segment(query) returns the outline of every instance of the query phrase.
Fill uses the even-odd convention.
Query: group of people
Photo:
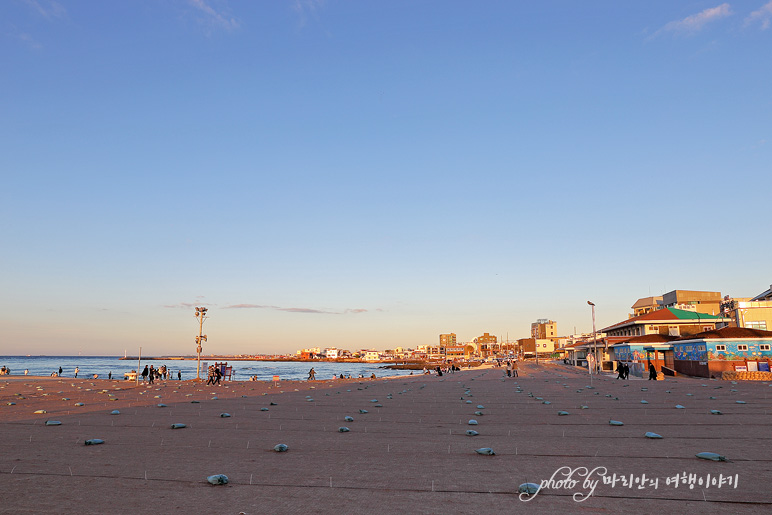
[[[10,375],[10,368],[9,368],[4,365],[0,368],[0,375]]]
[[[441,377],[444,374],[452,374],[456,371],[460,371],[460,368],[454,364],[451,364],[443,367],[439,365],[435,367],[435,371],[437,375]],[[425,367],[423,370],[424,374],[429,374],[430,372]]]
[[[333,375],[332,380],[340,379],[353,379],[350,373],[345,376],[343,374],[337,375]],[[308,381],[314,381],[316,373],[314,369],[315,368],[311,368],[308,373]],[[375,373],[371,373],[370,379],[376,379]],[[363,374],[360,373],[357,377],[361,379],[364,378]]]
[[[630,368],[627,362],[621,361],[617,363],[617,367],[616,372],[617,370],[618,375],[616,379],[620,379],[624,380],[628,379],[629,375]]]
[[[208,368],[208,374],[207,385],[211,384],[213,385],[218,384],[216,385],[221,385],[221,380],[223,375],[221,369],[211,364]]]
[[[518,372],[518,364],[517,360],[507,360],[506,367],[506,371],[507,377],[519,377]]]
[[[167,369],[166,365],[162,365],[162,366],[156,369],[153,365],[146,365],[141,374],[142,382],[147,381],[151,384],[153,384],[155,379],[171,379],[171,372]],[[181,381],[181,371],[178,370],[177,379]]]

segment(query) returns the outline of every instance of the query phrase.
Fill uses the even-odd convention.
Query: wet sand
[[[0,513],[118,513],[141,512],[186,513],[501,513],[514,510],[538,513],[588,512],[673,513],[694,509],[704,513],[772,513],[769,483],[772,478],[772,390],[768,383],[715,381],[680,377],[657,382],[634,379],[624,382],[608,376],[591,380],[584,371],[560,365],[520,365],[520,378],[505,379],[503,369],[472,369],[440,377],[416,375],[390,379],[301,382],[231,382],[215,387],[177,380],[139,386],[123,381],[13,376],[0,378]],[[517,497],[518,484],[549,479],[561,466],[571,470],[578,484],[546,489],[527,502]],[[738,486],[666,485],[667,477],[694,474],[695,479],[738,477]],[[595,471],[590,479],[599,480],[591,496],[579,503],[572,494],[586,494],[580,467]],[[597,467],[605,468],[608,476],[633,478],[633,486],[603,484]],[[694,454],[706,451],[724,454],[730,462],[698,460]],[[229,484],[213,487],[205,479],[212,474],[227,474]],[[492,447],[495,456],[478,455],[474,449]],[[85,439],[102,438],[104,445],[85,446]],[[643,437],[647,430],[664,436],[660,441]],[[288,453],[273,452],[274,445],[288,444]],[[61,426],[45,426],[45,420],[61,421]],[[609,426],[609,419],[623,421],[623,426]],[[188,425],[183,429],[170,429],[174,422]],[[466,436],[468,428],[479,432],[479,436]],[[710,415],[711,408],[724,414]]]

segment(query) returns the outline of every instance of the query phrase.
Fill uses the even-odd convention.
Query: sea
[[[154,365],[155,369],[165,365],[175,381],[179,370],[183,380],[196,378],[197,360],[177,360],[143,359],[139,365],[137,360],[124,360],[117,356],[0,356],[0,365],[9,368],[12,376],[24,375],[26,369],[31,376],[48,376],[62,368],[61,377],[73,378],[76,366],[79,370],[78,378],[91,378],[96,374],[101,379],[107,379],[110,372],[113,379],[124,379],[124,373],[143,369],[145,365]],[[411,375],[411,370],[395,370],[384,368],[388,363],[291,362],[253,361],[234,361],[207,359],[201,358],[201,377],[205,379],[207,366],[218,362],[227,361],[235,375],[233,379],[243,381],[255,376],[257,381],[272,381],[274,376],[279,376],[280,380],[307,380],[309,371],[313,366],[317,380],[329,379],[342,375],[357,378],[360,374],[367,379],[374,373],[377,377]],[[416,370],[413,374],[421,374]]]

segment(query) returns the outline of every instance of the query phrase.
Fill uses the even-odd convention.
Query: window
[[[767,330],[767,326],[766,321],[747,321],[745,324],[747,328],[763,330]]]
[[[738,344],[738,351],[742,352],[744,351],[748,351],[748,345],[746,344]]]
[[[716,352],[725,352],[726,350],[726,345],[722,345],[718,344],[720,345],[716,345]]]
[[[770,351],[771,349],[770,344],[760,344],[759,346],[759,350],[762,351]]]

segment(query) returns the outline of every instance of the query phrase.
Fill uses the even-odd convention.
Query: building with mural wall
[[[672,342],[674,357],[674,368],[678,373],[702,377],[720,377],[723,371],[769,371],[772,360],[772,331],[732,327],[718,329],[680,338]]]

